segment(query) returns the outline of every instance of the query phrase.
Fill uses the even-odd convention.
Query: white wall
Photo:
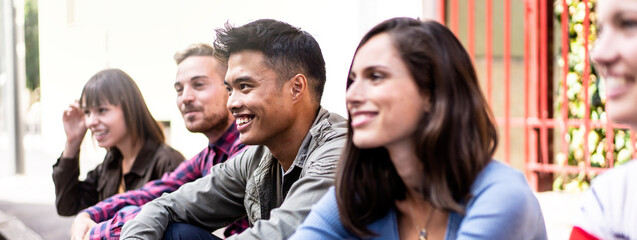
[[[203,135],[189,133],[184,126],[175,104],[175,97],[172,85],[176,68],[172,58],[174,52],[194,42],[212,42],[215,28],[221,27],[225,22],[240,25],[262,18],[271,18],[284,21],[308,31],[317,39],[322,48],[327,65],[327,81],[322,104],[329,110],[345,115],[344,99],[345,81],[353,52],[360,38],[372,26],[385,19],[396,16],[422,17],[423,13],[428,14],[422,3],[430,4],[431,0],[356,0],[352,1],[332,0],[319,1],[263,0],[205,1],[127,0],[47,0],[39,1],[40,21],[41,96],[42,104],[42,133],[47,153],[57,158],[63,148],[65,138],[61,121],[61,113],[69,103],[78,97],[84,84],[92,74],[106,67],[122,68],[137,81],[151,111],[157,120],[171,121],[171,144],[187,157],[193,156],[205,146],[207,141]],[[83,171],[101,160],[99,148],[90,143],[83,146],[82,154],[94,161],[84,165]]]

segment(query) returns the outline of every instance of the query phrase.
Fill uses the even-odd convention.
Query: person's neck
[[[233,123],[234,117],[230,115],[228,118],[228,121],[224,124],[219,124],[204,132],[202,132],[208,139],[210,144],[213,144],[217,142],[225,133],[228,129]]]
[[[274,140],[270,141],[266,146],[281,165],[286,172],[289,169],[295,159],[298,152],[305,137],[309,132],[318,113],[318,108],[311,108],[309,109],[305,111],[299,111],[295,114],[296,118],[287,130],[277,135]]]
[[[415,147],[412,141],[409,142],[397,143],[387,147],[390,158],[398,174],[407,187],[408,191],[412,191],[421,192],[424,167],[422,163],[416,154]]]
[[[143,145],[143,140],[138,140],[134,143],[130,137],[129,137],[121,143],[116,146],[122,155],[122,171],[124,175],[129,172],[136,159],[137,156]]]

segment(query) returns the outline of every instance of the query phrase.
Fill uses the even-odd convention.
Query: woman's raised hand
[[[85,122],[85,118],[83,110],[80,108],[78,99],[74,101],[74,102],[70,104],[68,108],[64,111],[62,121],[63,119],[64,128],[67,138],[64,152],[63,153],[63,157],[75,157],[75,156],[79,150],[82,141],[87,131],[87,128]]]

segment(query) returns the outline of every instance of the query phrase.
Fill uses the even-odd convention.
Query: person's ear
[[[296,74],[290,81],[291,86],[290,89],[291,96],[293,101],[298,101],[306,92],[308,85],[307,78],[302,74]]]

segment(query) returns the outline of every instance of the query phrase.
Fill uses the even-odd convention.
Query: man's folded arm
[[[213,167],[208,175],[197,180],[183,185],[176,191],[170,194],[166,194],[146,204],[135,218],[125,224],[121,235],[121,239],[161,239],[169,222],[185,222],[211,231],[227,225],[246,215],[243,203],[243,198],[245,194],[246,174],[250,164],[258,164],[258,161],[252,161],[244,157],[249,150],[234,158]]]

